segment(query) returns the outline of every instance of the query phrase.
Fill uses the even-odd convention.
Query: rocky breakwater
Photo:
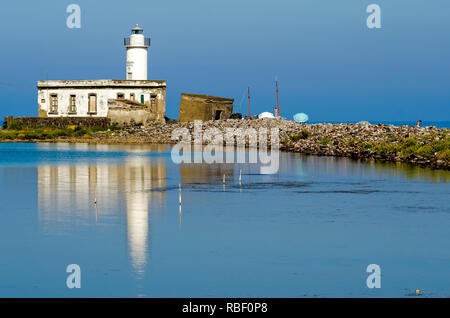
[[[314,125],[303,125],[294,132],[289,133],[281,143],[284,150],[308,154],[319,155],[348,157],[367,160],[378,160],[404,162],[441,169],[450,169],[450,142],[449,129],[443,129],[435,127],[419,127],[383,125],[337,124],[316,124]]]
[[[203,131],[209,128],[218,128],[225,135],[227,128],[253,128],[257,130],[261,128],[279,128],[280,149],[285,151],[296,152],[313,155],[349,157],[366,160],[380,160],[400,162],[404,162],[441,169],[450,169],[450,129],[446,129],[434,127],[423,127],[380,125],[343,124],[301,124],[286,120],[266,119],[248,120],[231,119],[222,121],[209,121],[201,123]],[[155,124],[140,126],[132,126],[126,127],[108,138],[114,137],[115,141],[124,142],[175,143],[179,141],[171,139],[173,130],[179,128],[187,128],[193,136],[194,122],[176,123],[163,125]],[[101,135],[96,137],[102,139]]]

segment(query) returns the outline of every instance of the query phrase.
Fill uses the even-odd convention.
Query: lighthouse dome
[[[137,23],[136,25],[133,29],[132,27],[132,34],[143,34],[143,29],[140,27],[139,26]]]

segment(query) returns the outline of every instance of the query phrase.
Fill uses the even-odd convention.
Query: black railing
[[[149,38],[144,38],[144,46],[145,46],[149,47],[151,43],[151,39]],[[131,46],[131,43],[130,38],[124,38],[124,46]]]

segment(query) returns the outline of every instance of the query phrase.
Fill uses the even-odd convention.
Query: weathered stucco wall
[[[6,128],[12,121],[16,121],[20,122],[29,127],[34,127],[53,126],[61,128],[71,126],[78,126],[87,128],[94,127],[106,127],[111,125],[111,119],[104,117],[64,117],[60,118],[56,117],[51,118],[33,117],[20,117],[16,118],[12,117],[4,117],[4,127]]]
[[[234,99],[225,98],[206,95],[182,94],[181,98],[179,114],[179,122],[187,122],[197,120],[205,121],[217,119],[228,119],[232,115]]]
[[[152,106],[159,113],[165,113],[166,85],[166,81],[135,81],[113,80],[101,80],[87,81],[38,81],[38,111],[39,117],[106,117],[108,114],[108,99],[118,99],[118,94],[122,94],[124,99],[133,99],[132,95],[134,95],[134,100],[139,103],[143,102],[144,105],[157,104]],[[97,103],[96,112],[89,112],[89,96],[93,94],[96,96]],[[53,113],[50,106],[52,93],[57,95],[57,112]],[[70,112],[71,95],[75,95],[75,112]]]
[[[150,121],[155,121],[164,124],[165,122],[164,111],[158,104],[154,105],[143,105],[129,101],[125,100],[108,100],[108,113],[107,117],[110,118],[112,123],[118,125],[124,125],[131,124],[133,120],[136,123],[140,123],[144,124]]]

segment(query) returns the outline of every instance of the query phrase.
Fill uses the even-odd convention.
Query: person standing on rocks
[[[421,126],[419,125],[423,122],[420,120],[418,121],[416,126],[419,127]]]

